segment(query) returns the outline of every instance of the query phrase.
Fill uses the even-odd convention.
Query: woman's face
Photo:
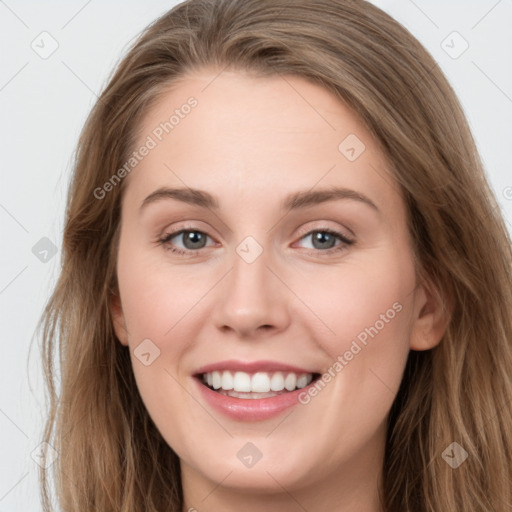
[[[144,404],[161,434],[181,459],[185,491],[201,481],[205,496],[222,480],[221,488],[274,493],[284,489],[299,496],[303,489],[338,482],[329,492],[366,492],[364,485],[374,488],[383,458],[387,416],[399,386],[409,350],[430,348],[439,341],[427,292],[416,281],[404,203],[377,144],[360,120],[328,91],[299,77],[252,78],[242,73],[203,70],[180,80],[146,115],[139,132],[138,161],[126,180],[117,268],[120,302],[111,305],[119,342],[129,347],[135,376]]]

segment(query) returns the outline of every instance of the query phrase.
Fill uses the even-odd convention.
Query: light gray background
[[[149,23],[178,2],[174,1],[73,1],[21,2],[0,0],[0,39],[1,55],[0,78],[0,126],[1,154],[0,223],[2,246],[0,254],[0,309],[2,333],[0,367],[0,511],[40,511],[36,459],[43,421],[44,399],[38,340],[34,339],[35,328],[50,290],[58,274],[64,204],[74,148],[86,116],[116,63],[136,35]],[[375,4],[384,9],[409,29],[430,51],[448,77],[463,104],[492,184],[510,228],[512,224],[512,176],[510,170],[512,139],[512,6],[511,0],[450,1],[374,0]],[[56,255],[42,252],[45,242],[38,242],[44,237],[56,244]],[[58,44],[56,52],[43,59],[32,47],[41,52],[50,50],[53,38]],[[464,42],[455,31],[470,45],[458,58],[451,58],[462,50]],[[38,243],[43,244],[36,254],[31,249]]]

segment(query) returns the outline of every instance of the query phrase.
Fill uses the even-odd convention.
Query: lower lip
[[[260,399],[244,399],[227,396],[212,390],[201,382],[199,378],[194,378],[203,396],[213,409],[233,419],[240,421],[259,421],[269,419],[278,415],[282,412],[291,407],[300,403],[298,398],[301,393],[307,392],[309,387],[313,385],[316,381],[313,381],[306,387],[272,397]]]

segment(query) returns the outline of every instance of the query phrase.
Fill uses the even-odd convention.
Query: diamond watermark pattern
[[[469,44],[459,32],[453,30],[441,43],[441,48],[453,59],[457,59],[469,48]]]
[[[160,350],[157,345],[153,343],[150,339],[144,339],[133,351],[135,356],[142,364],[146,366],[150,366],[160,355]]]
[[[468,453],[461,445],[456,442],[452,442],[442,453],[442,458],[454,469],[458,468],[468,457]]]
[[[247,442],[237,453],[237,457],[247,468],[251,468],[255,466],[257,462],[261,459],[263,455],[261,451],[251,442]]]
[[[43,442],[36,447],[31,453],[31,458],[41,467],[45,469],[49,468],[55,461],[58,457],[58,453],[49,443]],[[43,461],[43,456],[46,452],[46,459],[47,460]]]
[[[43,59],[47,59],[58,49],[59,45],[56,39],[50,34],[46,31],[42,31],[31,43],[31,48]]]
[[[32,248],[32,253],[43,263],[47,263],[57,252],[57,248],[53,242],[47,237],[42,237]]]
[[[353,162],[365,151],[366,147],[364,143],[354,134],[350,134],[339,144],[338,149],[349,161]]]
[[[247,263],[252,263],[260,256],[263,251],[263,247],[251,236],[248,236],[237,246],[236,251],[242,258]]]

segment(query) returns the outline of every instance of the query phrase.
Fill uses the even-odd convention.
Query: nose
[[[213,314],[213,321],[217,328],[226,332],[230,331],[240,339],[249,339],[272,333],[276,333],[286,329],[290,322],[289,303],[290,291],[279,276],[277,270],[270,260],[268,250],[264,250],[254,261],[246,260],[235,252],[232,270],[227,274],[218,288],[218,299]]]

